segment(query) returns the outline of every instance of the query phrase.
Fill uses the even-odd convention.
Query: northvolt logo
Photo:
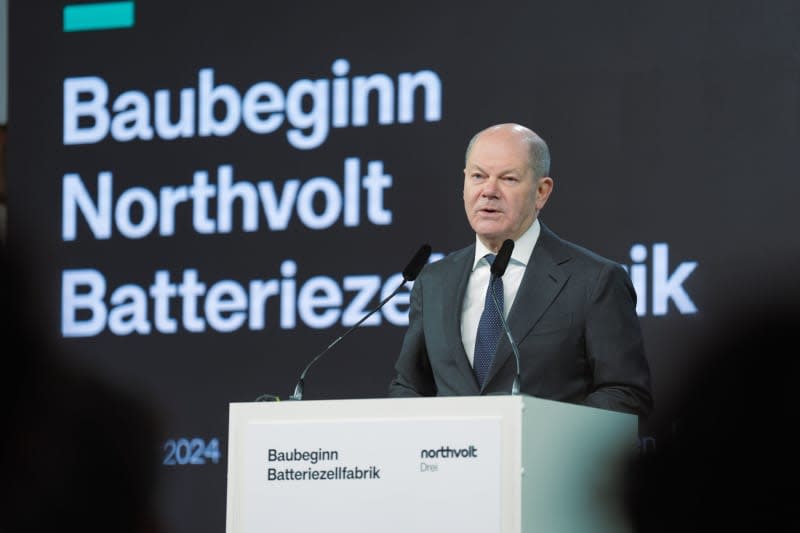
[[[469,445],[468,447],[460,448],[455,448],[448,446],[442,446],[437,449],[424,449],[420,451],[420,458],[425,459],[454,458],[476,458],[478,457],[476,445]]]
[[[669,262],[669,247],[667,243],[654,243],[650,251],[644,244],[634,244],[631,248],[629,254],[633,264],[628,267],[623,265],[629,273],[635,290],[637,294],[637,302],[636,311],[638,316],[646,316],[649,310],[653,316],[662,316],[668,313],[670,300],[680,314],[692,314],[697,313],[697,308],[683,285],[698,266],[697,261],[687,261],[681,262],[670,271]],[[652,297],[648,302],[648,295]]]

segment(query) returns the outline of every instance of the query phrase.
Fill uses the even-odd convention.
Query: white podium
[[[230,405],[228,453],[227,533],[257,533],[280,532],[417,533],[624,532],[630,529],[621,505],[620,462],[637,449],[637,420],[636,416],[524,396],[457,397],[234,403]]]

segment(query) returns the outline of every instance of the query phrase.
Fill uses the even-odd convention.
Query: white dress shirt
[[[461,312],[461,335],[463,346],[468,358],[470,365],[473,365],[475,345],[478,326],[483,309],[490,276],[490,265],[483,256],[492,252],[484,245],[476,235],[476,245],[472,271],[468,282]],[[504,304],[503,314],[506,318],[516,296],[529,259],[540,234],[540,226],[538,217],[527,231],[516,241],[508,266],[503,276]]]

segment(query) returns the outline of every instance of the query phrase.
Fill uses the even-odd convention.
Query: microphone
[[[503,243],[491,266],[491,274],[496,278],[502,277],[508,265],[514,246],[514,241],[511,239],[506,239]]]
[[[501,319],[502,326],[511,345],[515,357],[516,367],[516,374],[512,386],[511,395],[520,395],[520,356],[518,347],[512,336],[503,312],[492,287],[490,291],[495,306]],[[503,243],[491,266],[491,275],[490,284],[494,284],[495,280],[502,277],[508,265],[514,246],[514,241],[511,239],[506,239]]]
[[[302,400],[304,389],[304,380],[308,371],[314,363],[329,351],[339,342],[368,318],[380,309],[409,281],[414,281],[430,257],[432,250],[430,245],[424,244],[419,249],[407,265],[402,271],[403,281],[376,307],[364,316],[355,324],[331,343],[321,352],[312,359],[303,370],[293,393],[289,398],[291,400]]]

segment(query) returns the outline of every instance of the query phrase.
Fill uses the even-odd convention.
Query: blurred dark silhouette
[[[0,273],[0,327],[3,358],[3,406],[0,417],[4,434],[0,446],[0,467],[3,482],[0,497],[0,518],[3,532],[48,532],[64,530],[87,532],[154,532],[160,529],[155,507],[155,491],[160,443],[159,424],[153,411],[132,396],[112,387],[94,375],[68,366],[36,327],[36,306],[26,304],[25,278],[16,263],[10,259],[5,243],[0,243],[2,266]]]
[[[793,444],[798,420],[798,333],[800,329],[800,293],[798,279],[800,262],[793,258],[788,262],[775,262],[771,268],[758,271],[758,275],[727,285],[717,299],[716,318],[722,318],[698,351],[696,368],[689,369],[679,395],[653,423],[657,436],[655,448],[636,458],[627,474],[629,510],[634,532],[715,531],[799,531],[800,522],[795,511],[795,485],[798,478],[798,454]],[[784,275],[778,273],[778,263],[786,267]]]

